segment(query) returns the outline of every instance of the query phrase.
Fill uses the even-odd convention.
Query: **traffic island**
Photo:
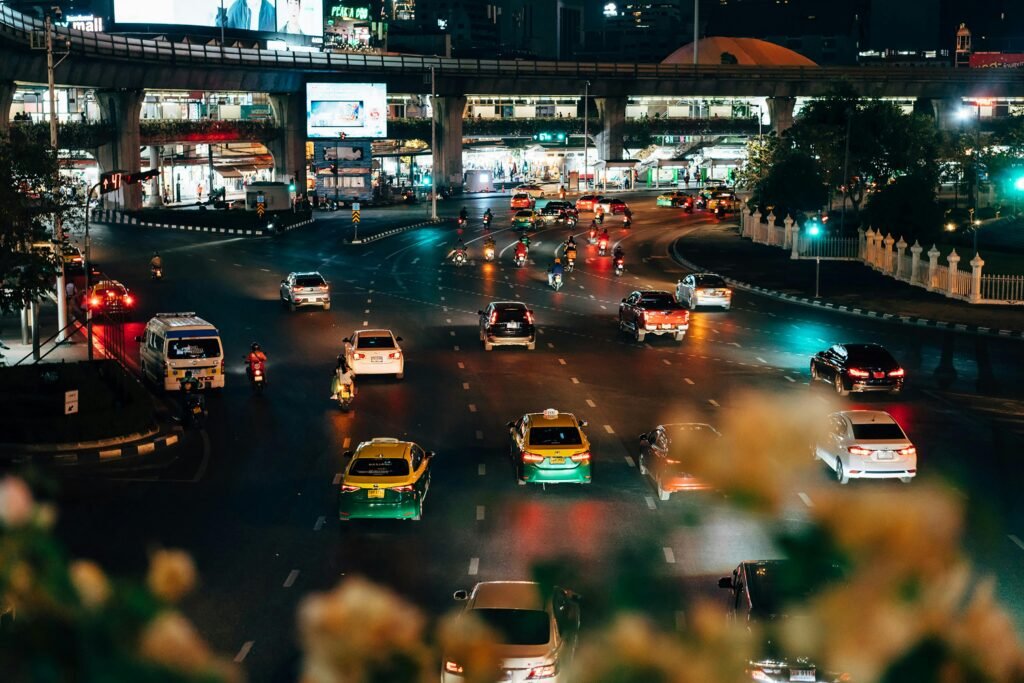
[[[220,235],[229,235],[251,237],[266,237],[286,232],[314,223],[312,213],[308,211],[298,212],[286,211],[266,213],[262,218],[253,212],[236,210],[185,211],[169,209],[147,209],[131,212],[101,209],[95,209],[91,215],[92,222],[184,231]]]
[[[104,461],[149,454],[175,445],[179,439],[176,433],[158,420],[155,406],[146,389],[115,360],[68,362],[0,368],[0,454],[0,460],[11,463],[74,464]]]

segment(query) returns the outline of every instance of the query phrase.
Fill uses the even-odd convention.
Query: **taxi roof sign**
[[[553,408],[544,409],[543,416],[546,419],[557,419],[560,414],[558,410]]]

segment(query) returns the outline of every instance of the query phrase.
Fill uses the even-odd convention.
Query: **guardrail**
[[[1000,83],[1018,86],[1024,82],[1024,73],[1010,69],[981,70],[928,67],[759,67],[724,65],[652,64],[472,59],[427,56],[316,52],[294,52],[160,41],[55,27],[55,35],[68,41],[72,53],[90,56],[169,63],[180,66],[230,66],[250,68],[283,68],[293,70],[403,74],[422,74],[434,68],[439,76],[485,76],[596,79],[742,79],[762,81],[808,81],[835,80],[895,84],[934,82],[967,87]],[[44,22],[0,5],[0,36],[28,46],[32,32],[44,31]]]

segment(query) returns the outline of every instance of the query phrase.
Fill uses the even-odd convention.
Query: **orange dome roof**
[[[698,63],[704,65],[722,65],[722,53],[729,53],[735,57],[739,65],[752,66],[816,66],[815,62],[794,51],[776,44],[754,38],[708,37],[700,40],[698,44]],[[663,60],[661,64],[693,64],[693,43],[691,42],[675,51]]]

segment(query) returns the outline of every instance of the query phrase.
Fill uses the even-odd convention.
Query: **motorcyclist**
[[[564,200],[566,196],[566,189],[564,185],[561,185],[559,191],[559,196],[560,200]]]
[[[449,258],[456,258],[460,253],[465,261],[467,255],[467,248],[463,241],[464,240],[460,237],[457,242],[455,246],[449,255]]]
[[[201,383],[198,379],[194,377],[191,370],[186,370],[184,375],[180,381],[179,386],[184,396],[186,397],[192,393],[201,390]]]
[[[528,235],[524,233],[520,238],[520,242],[525,245],[527,249],[530,247],[530,243],[531,243],[530,239]]]
[[[613,252],[613,261],[617,262],[620,261],[624,261],[624,252],[621,245],[616,245]]]
[[[598,206],[595,210],[595,215],[594,220],[599,224],[603,224],[604,218],[604,211],[602,207]]]
[[[489,224],[493,218],[493,215],[490,209],[491,208],[487,208],[483,215],[483,221],[485,224]]]
[[[567,263],[572,264],[576,260],[577,252],[575,243],[569,243],[565,248],[564,252]]]
[[[602,229],[597,241],[607,244],[610,240],[610,236],[607,227]]]
[[[347,364],[344,353],[337,355],[336,365],[336,369],[332,383],[332,393],[331,398],[336,401],[339,393],[344,386],[348,385],[351,396],[354,397],[356,392],[355,381],[354,383],[355,376],[351,369]]]
[[[468,212],[466,208],[462,207],[460,211],[459,218],[460,223],[466,223],[468,220]]]
[[[200,413],[205,413],[205,403],[203,395],[199,392],[202,386],[200,381],[193,375],[191,370],[186,370],[184,375],[180,381],[179,386],[181,390],[181,400],[182,420],[184,424],[189,425],[195,418],[191,409],[191,404],[196,401],[200,408]]]
[[[488,235],[484,238],[483,243],[484,249],[494,249],[496,245],[494,238],[490,235]]]
[[[577,246],[574,236],[570,235],[566,240],[563,245],[566,251],[570,248],[575,249]]]
[[[515,251],[515,257],[517,260],[521,259],[526,260],[528,253],[528,246],[522,241],[516,242]]]
[[[153,255],[150,261],[151,270],[162,269],[162,259],[157,251],[154,251]]]
[[[548,280],[549,286],[554,286],[554,282],[557,275],[560,278],[564,276],[564,269],[559,258],[556,257],[548,272]]]
[[[262,350],[259,344],[253,341],[250,348],[250,351],[245,358],[247,366],[247,373],[251,379],[255,365],[265,365],[267,360],[267,356]]]

